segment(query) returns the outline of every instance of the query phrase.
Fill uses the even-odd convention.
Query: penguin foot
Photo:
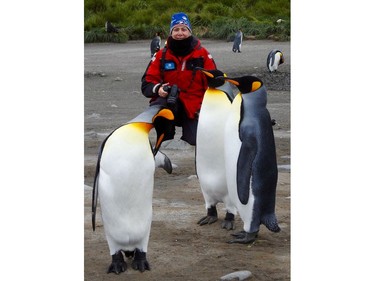
[[[146,258],[146,253],[138,249],[136,249],[135,252],[134,259],[132,263],[132,268],[135,270],[140,270],[138,271],[143,272],[146,270],[150,270],[150,266]]]
[[[234,218],[234,214],[227,212],[226,215],[225,220],[222,222],[221,227],[224,229],[230,230],[233,229],[233,230],[235,229]]]
[[[231,244],[235,243],[244,244],[249,244],[255,242],[255,241],[258,236],[258,231],[256,232],[250,233],[243,231],[239,232],[231,235],[235,237],[237,237],[236,238],[227,242],[227,243]]]
[[[234,221],[232,221],[224,220],[221,225],[222,228],[225,229],[230,230],[234,230],[235,228]]]
[[[216,206],[211,206],[211,207],[207,209],[207,216],[203,217],[196,223],[202,226],[203,225],[207,224],[211,224],[217,221],[218,219]]]
[[[112,272],[118,275],[119,274],[122,272],[125,272],[127,269],[127,265],[125,261],[121,250],[112,255],[112,262],[109,267],[107,271],[107,273],[112,273]]]
[[[233,236],[236,237],[244,237],[246,233],[246,231],[241,231],[239,232],[230,234]]]
[[[202,226],[203,225],[207,224],[211,224],[217,221],[218,219],[218,217],[216,216],[206,216],[202,218],[196,223]]]

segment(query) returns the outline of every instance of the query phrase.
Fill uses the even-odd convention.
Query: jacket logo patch
[[[173,70],[177,69],[176,68],[175,62],[171,61],[165,61],[164,68],[166,71]]]

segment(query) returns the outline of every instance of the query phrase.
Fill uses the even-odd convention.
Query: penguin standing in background
[[[267,67],[269,71],[269,72],[273,72],[277,71],[279,65],[283,63],[284,63],[284,56],[282,52],[276,49],[274,49],[268,54],[267,61]]]
[[[206,70],[199,68],[198,69],[207,76],[208,88],[205,93],[200,111],[197,131],[196,154],[196,170],[205,202],[205,206],[207,210],[207,215],[198,221],[199,225],[211,224],[217,221],[218,217],[216,206],[219,202],[224,203],[226,210],[226,215],[221,227],[229,230],[234,228],[234,217],[236,213],[236,209],[229,197],[227,188],[224,158],[224,137],[225,123],[230,109],[231,103],[234,97],[231,85],[223,79],[225,74],[218,70]]]
[[[235,54],[235,52],[241,53],[241,47],[243,38],[243,34],[241,28],[236,32],[236,33],[234,38],[232,50]]]
[[[261,224],[263,224],[271,231],[276,232],[280,231],[275,214],[276,189],[278,174],[275,143],[271,120],[269,112],[266,107],[267,101],[267,93],[262,81],[255,77],[251,76],[245,76],[238,78],[224,78],[228,81],[236,85],[240,91],[234,99],[225,129],[225,161],[227,174],[228,192],[231,199],[236,205],[237,209],[244,224],[243,231],[233,235],[236,238],[228,243],[251,243],[255,241]]]
[[[173,113],[168,109],[158,106],[152,106],[132,120],[112,132],[102,143],[99,154],[94,182],[92,202],[92,220],[93,228],[95,232],[95,220],[98,197],[100,201],[103,224],[112,260],[107,273],[113,272],[119,274],[127,269],[127,265],[124,259],[123,252],[126,257],[133,258],[132,268],[142,272],[150,269],[146,256],[152,220],[152,200],[154,181],[155,161],[154,156],[157,152],[163,139],[166,130],[170,128],[170,120],[174,119]],[[149,140],[149,131],[155,127],[157,134],[157,140],[153,150]],[[168,163],[168,161],[158,161],[159,163]]]

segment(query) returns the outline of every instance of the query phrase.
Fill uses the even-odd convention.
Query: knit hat
[[[174,13],[176,14],[172,15],[170,26],[170,32],[171,34],[172,30],[176,25],[181,24],[185,25],[189,30],[191,34],[192,32],[192,30],[190,22],[188,17],[185,13],[181,12],[177,13]]]

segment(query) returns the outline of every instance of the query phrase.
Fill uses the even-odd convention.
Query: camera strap
[[[163,84],[164,80],[165,63],[165,59],[167,50],[167,46],[165,46],[162,52],[161,65],[160,64],[161,78],[161,82],[159,82]]]

